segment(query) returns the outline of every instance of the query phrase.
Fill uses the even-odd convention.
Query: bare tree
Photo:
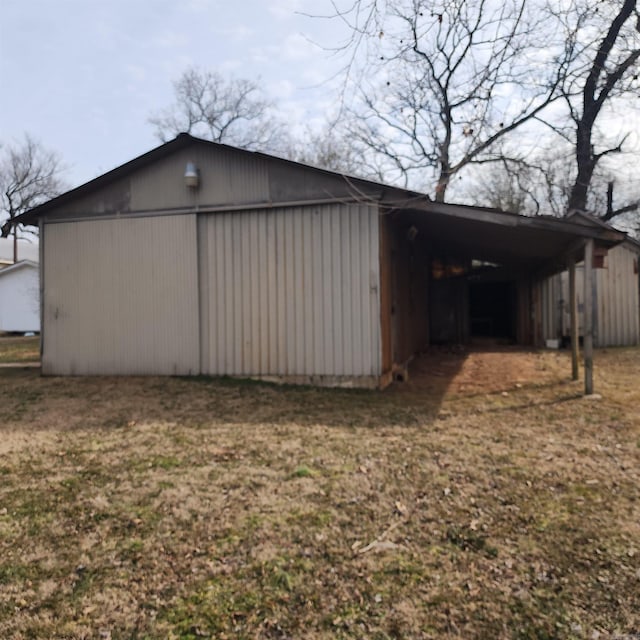
[[[366,151],[350,134],[349,129],[328,119],[323,126],[316,128],[307,127],[305,131],[290,140],[290,144],[285,154],[289,159],[306,164],[336,172],[371,179],[382,179],[378,167],[369,163]]]
[[[175,104],[153,115],[149,122],[155,126],[158,137],[164,142],[183,131],[216,142],[229,144],[248,149],[273,150],[279,148],[284,128],[283,124],[274,114],[274,104],[268,100],[255,82],[246,79],[224,78],[220,73],[190,68],[174,84]]]
[[[560,127],[552,125],[555,130],[569,139],[575,148],[575,177],[568,200],[567,210],[587,210],[589,193],[597,166],[608,155],[622,152],[628,136],[623,135],[612,141],[597,124],[611,114],[611,107],[621,99],[637,99],[640,86],[638,82],[638,62],[640,58],[640,16],[636,0],[601,0],[596,3],[579,0],[571,0],[562,11],[553,8],[553,15],[563,24],[566,41],[572,50],[570,72],[566,74],[562,89],[572,125],[571,135],[567,136]],[[613,207],[613,187],[608,187],[607,209],[603,217],[608,220],[637,207],[638,203],[628,203],[617,208]]]
[[[6,219],[1,228],[2,238],[12,234],[14,239],[13,260],[18,262],[18,238],[21,233],[37,233],[14,223],[14,218],[58,194],[66,187],[60,177],[64,169],[58,155],[54,152],[46,149],[29,135],[25,135],[22,143],[6,145],[0,152],[0,170],[1,214]]]
[[[517,159],[515,149],[505,150],[502,162],[476,168],[460,193],[465,202],[484,205],[528,215],[543,213],[562,217],[567,214],[569,200],[576,180],[575,155],[575,146],[551,136],[546,136],[544,140],[538,140],[535,149]],[[640,222],[639,207],[640,202],[637,175],[633,168],[640,158],[637,154],[626,157],[629,167],[611,162],[612,157],[597,166],[591,177],[588,196],[589,200],[589,210],[605,221],[616,219],[625,230],[630,231]]]
[[[344,49],[349,55],[347,71],[349,77],[357,81],[352,136],[386,161],[387,167],[405,182],[419,182],[424,189],[428,181],[435,183],[434,198],[443,202],[453,176],[472,164],[498,161],[503,157],[495,151],[498,141],[537,118],[559,96],[567,61],[564,49],[553,52],[553,64],[544,64],[533,55],[539,50],[542,17],[524,0],[508,0],[500,4],[486,0],[356,0],[349,10],[341,11],[334,1],[335,17],[347,24],[352,34]],[[554,25],[546,23],[547,32]],[[362,67],[356,70],[361,59]]]
[[[625,216],[628,228],[640,209],[640,191],[637,185],[637,172],[630,176],[625,164],[637,164],[640,150],[630,139],[632,131],[625,123],[625,117],[636,105],[640,84],[638,80],[638,62],[640,58],[640,19],[635,0],[601,0],[594,5],[583,0],[572,0],[560,9],[556,6],[548,7],[551,18],[561,25],[562,45],[566,53],[566,71],[560,90],[566,109],[537,119],[548,125],[554,135],[550,138],[539,133],[539,139],[532,154],[514,159],[517,155],[513,148],[495,174],[488,180],[496,190],[493,200],[505,198],[514,187],[527,201],[534,197],[544,209],[560,216],[576,210],[594,212],[607,222]],[[479,191],[487,201],[492,197],[481,186]],[[481,177],[486,180],[486,171]]]
[[[526,215],[534,215],[540,213],[542,206],[547,203],[541,202],[540,192],[540,174],[539,167],[528,162],[511,160],[506,155],[502,162],[478,167],[469,183],[470,188],[464,191],[466,200],[471,204],[486,206],[505,211]]]

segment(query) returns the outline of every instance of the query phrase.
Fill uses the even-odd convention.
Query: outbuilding
[[[38,263],[28,260],[24,260],[0,269],[0,332],[15,332],[24,333],[40,331],[39,276]]]
[[[183,135],[23,215],[20,222],[39,224],[42,274],[42,370],[44,374],[105,374],[230,375],[327,385],[384,386],[395,376],[402,377],[409,359],[434,343],[464,343],[478,335],[530,345],[544,341],[538,287],[547,277],[588,254],[594,244],[604,251],[625,239],[615,230],[545,217],[525,217],[489,209],[431,202],[425,195]]]
[[[640,243],[630,237],[603,255],[596,256],[597,266],[592,286],[593,292],[593,321],[594,345],[600,347],[610,347],[633,346],[640,344]],[[544,339],[551,344],[563,344],[568,342],[570,333],[569,276],[568,270],[550,277],[543,285]],[[584,262],[576,265],[576,281],[578,312],[578,336],[584,335]]]

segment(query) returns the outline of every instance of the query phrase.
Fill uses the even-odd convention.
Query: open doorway
[[[471,339],[478,338],[488,338],[512,342],[516,342],[516,309],[517,303],[516,288],[513,282],[469,282],[469,301],[470,335]]]

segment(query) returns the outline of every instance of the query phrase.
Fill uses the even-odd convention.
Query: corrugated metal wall
[[[638,254],[624,245],[620,245],[609,251],[605,261],[605,268],[595,270],[597,305],[595,316],[595,344],[602,347],[611,346],[627,346],[640,344],[640,305],[638,287],[638,275],[635,271]],[[559,275],[545,281],[542,286],[548,294],[543,301],[543,312],[545,339],[558,337],[558,308],[562,309],[561,313],[562,335],[570,335],[569,294],[569,280],[567,271]],[[579,310],[578,317],[579,332],[582,336],[584,288],[583,266],[579,264],[576,268],[576,284]],[[559,280],[562,286],[552,283]]]
[[[561,338],[563,328],[562,321],[562,317],[564,306],[568,300],[568,296],[563,296],[563,287],[560,273],[542,281],[538,284],[539,288],[539,297],[541,308],[541,315],[543,340]]]
[[[598,303],[597,312],[597,345],[602,346],[611,346],[634,345],[640,343],[640,307],[638,297],[638,275],[634,268],[634,261],[638,260],[638,255],[623,245],[610,250],[606,260],[606,269],[596,269]]]
[[[379,228],[377,208],[362,204],[327,205],[204,215],[199,217],[202,372],[206,374],[355,377],[379,376],[381,369],[379,274]]]
[[[196,215],[135,219],[118,219],[63,223],[46,223],[44,227],[43,374],[196,374],[199,368],[198,334],[198,304],[196,238]]]
[[[268,163],[260,157],[240,151],[219,147],[212,153],[210,149],[197,147],[183,150],[136,172],[131,175],[131,210],[136,211],[200,205],[213,203],[217,205],[268,202],[270,196],[269,192]],[[183,176],[187,162],[195,162],[200,174],[200,185],[197,190],[189,189],[185,184]]]

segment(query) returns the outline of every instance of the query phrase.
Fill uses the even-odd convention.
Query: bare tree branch
[[[59,155],[46,149],[29,135],[25,135],[23,141],[18,144],[10,144],[0,149],[0,214],[5,221],[1,229],[2,238],[12,233],[14,238],[14,262],[18,260],[17,249],[17,239],[25,230],[13,222],[16,217],[43,202],[59,194],[65,186],[60,176],[64,170]]]
[[[452,177],[475,160],[499,159],[490,152],[497,142],[534,119],[561,95],[558,90],[564,79],[567,53],[558,52],[556,65],[532,70],[530,61],[539,49],[539,19],[527,0],[510,0],[498,4],[485,0],[442,0],[435,4],[421,0],[355,0],[348,9],[336,10],[336,17],[352,16],[353,37],[345,47],[349,54],[349,71],[359,79],[355,89],[356,102],[349,114],[351,134],[373,152],[388,158],[390,173],[407,181],[420,175],[421,186],[426,186],[427,177],[435,183],[433,190],[435,200],[444,200]],[[359,73],[353,73],[358,47],[361,54]]]
[[[150,117],[149,122],[155,126],[157,135],[163,142],[184,131],[217,142],[229,144],[248,149],[259,149],[265,151],[277,151],[281,145],[285,125],[275,116],[273,103],[268,100],[255,82],[244,79],[226,79],[219,73],[190,68],[174,84],[176,101],[172,106],[158,112]]]
[[[609,0],[598,4],[603,10],[598,17],[589,5],[582,6],[575,2],[571,3],[567,13],[571,27],[578,34],[588,28],[606,32],[602,40],[596,40],[594,45],[583,49],[574,64],[576,70],[568,76],[563,88],[575,125],[575,147],[576,175],[569,199],[568,210],[586,210],[590,186],[598,162],[606,155],[615,152],[621,152],[624,140],[599,152],[594,151],[594,138],[596,122],[616,89],[624,93],[623,80],[635,66],[640,57],[640,19],[638,15],[636,0],[624,0],[620,3]],[[574,99],[575,94],[573,87],[581,82],[585,67],[587,72],[578,101]]]

